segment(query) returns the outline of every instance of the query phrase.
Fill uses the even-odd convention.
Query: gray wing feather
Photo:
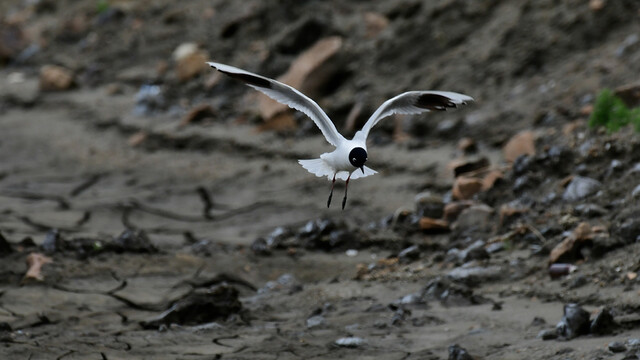
[[[273,99],[294,109],[301,111],[314,121],[328,142],[336,147],[340,142],[345,140],[343,136],[339,134],[334,124],[316,102],[289,85],[231,66],[212,62],[206,63],[221,72],[231,77],[242,81],[253,88],[263,93]]]

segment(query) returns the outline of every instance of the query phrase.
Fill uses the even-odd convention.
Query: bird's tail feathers
[[[335,174],[336,179],[346,180],[349,176],[349,172],[345,171],[341,171],[336,173],[334,171],[324,160],[319,158],[319,159],[302,160],[298,160],[301,166],[311,173],[318,177],[327,176],[328,180],[332,180]],[[364,175],[360,169],[358,169],[352,172],[350,179],[357,179],[376,174],[376,171],[364,165]]]
[[[334,175],[334,171],[323,159],[317,158],[319,159],[298,160],[299,164],[308,171],[318,177],[327,176],[331,180]]]

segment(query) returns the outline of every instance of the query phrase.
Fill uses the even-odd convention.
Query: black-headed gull
[[[327,203],[328,208],[330,205],[336,178],[346,181],[344,197],[342,203],[342,210],[345,206],[349,181],[378,173],[363,164],[368,160],[366,142],[370,129],[382,119],[393,114],[417,114],[434,110],[442,111],[474,100],[469,96],[453,92],[441,91],[409,91],[396,96],[384,102],[367,121],[361,130],[357,131],[352,140],[345,139],[337,130],[334,124],[317,103],[292,87],[277,81],[232,66],[211,62],[207,62],[210,66],[226,75],[243,82],[273,99],[305,114],[315,122],[328,142],[337,148],[332,152],[321,154],[319,159],[298,160],[302,167],[319,177],[326,176],[333,182]]]

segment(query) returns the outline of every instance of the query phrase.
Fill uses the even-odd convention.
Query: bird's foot
[[[330,205],[332,198],[332,192],[331,192],[328,198],[327,205],[327,209],[328,207],[329,209]]]
[[[342,210],[344,210],[346,203],[347,198],[346,195],[343,199],[342,204]]]

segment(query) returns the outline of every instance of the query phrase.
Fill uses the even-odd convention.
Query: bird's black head
[[[360,147],[355,147],[357,148],[352,149],[349,154],[349,160],[352,165],[357,168],[360,168],[364,174],[364,172],[363,167],[368,158],[367,157],[367,151]]]

